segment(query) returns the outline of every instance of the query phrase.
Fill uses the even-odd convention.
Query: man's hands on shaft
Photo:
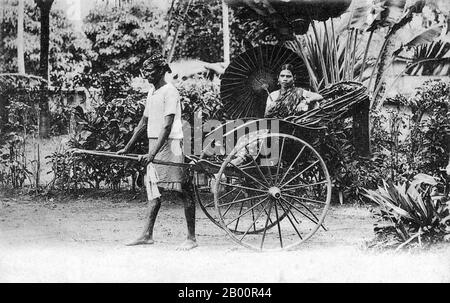
[[[140,155],[139,154],[138,160],[142,165],[146,166],[150,163],[153,162],[155,155],[154,153],[148,153],[150,154]],[[127,148],[123,148],[116,152],[116,154],[120,155],[129,153],[129,151]]]
[[[153,162],[155,155],[152,153],[148,153],[150,154],[141,155],[138,157],[138,161],[143,165],[146,166],[152,162]]]

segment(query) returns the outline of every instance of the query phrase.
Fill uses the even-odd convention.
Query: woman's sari
[[[303,89],[293,86],[285,91],[280,93],[279,97],[275,100],[275,105],[268,109],[266,117],[273,118],[284,118],[288,116],[294,115],[298,113],[307,111],[315,107],[315,102],[310,102],[305,98]]]
[[[315,102],[312,102],[304,96],[304,90],[293,86],[282,93],[281,93],[275,101],[275,104],[269,108],[265,116],[269,118],[283,118],[313,109],[319,103]],[[235,155],[236,159],[231,162],[237,166],[248,160],[249,156],[255,157],[258,153],[258,147],[263,145],[259,140],[254,140],[257,138],[268,133],[268,129],[262,129],[257,131],[247,134],[239,138],[236,147],[238,151]]]

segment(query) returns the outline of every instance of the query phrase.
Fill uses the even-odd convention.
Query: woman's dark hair
[[[289,70],[292,74],[294,76],[295,76],[294,71],[294,67],[293,65],[288,63],[289,64],[283,64],[280,68],[278,74],[278,76],[281,72],[281,71],[285,70]]]

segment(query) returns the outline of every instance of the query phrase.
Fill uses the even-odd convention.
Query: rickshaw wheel
[[[218,227],[223,228],[216,214],[214,207],[214,197],[212,193],[208,193],[210,187],[206,186],[206,192],[202,193],[202,189],[194,181],[194,196],[198,204],[206,216]],[[226,158],[225,153],[223,155],[219,155],[215,154],[214,157],[209,156],[208,149],[212,148],[207,144],[206,145],[199,158],[209,160],[214,163],[221,165]],[[216,133],[222,135],[226,124],[224,124],[209,134],[206,140],[212,137],[213,139],[216,135]],[[248,234],[261,233],[265,228],[256,228],[249,231]],[[234,233],[239,234],[245,233],[245,231],[237,229],[230,228],[229,230]],[[274,226],[278,223],[273,221],[268,224],[268,229]],[[280,220],[286,217],[288,213],[284,212],[280,217]],[[225,139],[225,136],[222,136],[222,143]],[[227,192],[222,195],[232,194]],[[233,187],[229,190],[232,191]]]
[[[251,249],[260,251],[285,250],[293,249],[308,239],[321,227],[325,230],[324,221],[331,199],[331,180],[325,164],[318,152],[309,144],[301,139],[292,135],[275,133],[266,133],[249,140],[243,144],[238,144],[223,162],[220,169],[214,191],[214,203],[218,220],[221,226],[236,243]],[[245,167],[235,164],[238,156],[245,155],[247,163]],[[225,188],[235,188],[235,193],[224,197],[221,191]],[[241,195],[244,190],[248,195]]]

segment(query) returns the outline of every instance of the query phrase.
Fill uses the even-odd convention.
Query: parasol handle
[[[264,83],[260,86],[267,92],[269,99],[270,97],[271,102],[274,103],[274,101],[270,94],[270,92],[268,90],[268,84]]]

